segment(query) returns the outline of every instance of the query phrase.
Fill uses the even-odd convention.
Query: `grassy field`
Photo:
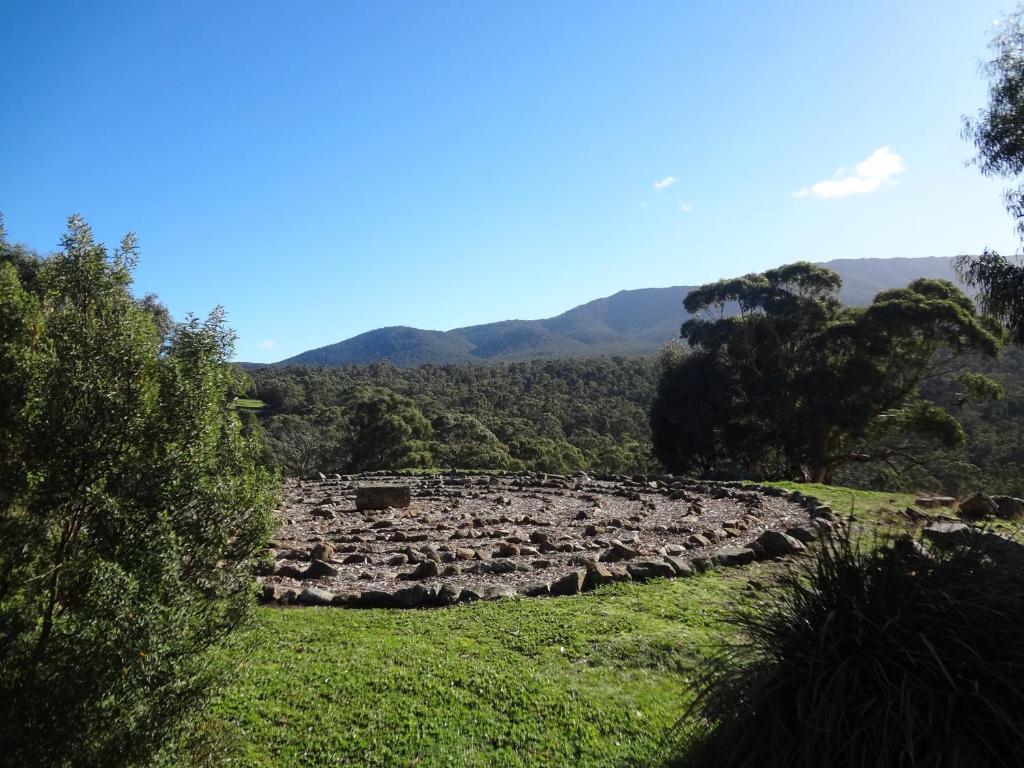
[[[283,768],[302,766],[655,766],[667,733],[687,705],[689,677],[700,660],[729,640],[731,629],[721,620],[729,605],[760,598],[751,584],[770,578],[769,567],[755,565],[681,580],[616,585],[572,598],[519,600],[419,611],[319,609],[260,609],[259,623],[232,655],[233,683],[214,708],[211,727],[221,744],[214,757],[217,764]],[[899,520],[889,512],[913,505],[912,495],[869,492],[823,486],[783,484],[816,495],[841,514],[864,520]]]
[[[738,599],[757,599],[747,586],[756,569],[638,585],[615,585],[579,597],[482,603],[424,611],[316,609],[261,609],[258,627],[234,654],[233,684],[217,704],[214,723],[223,741],[220,763],[249,766],[609,766],[650,764],[657,756],[665,735],[687,702],[688,675],[695,663],[724,641],[727,630],[720,620],[724,606]]]

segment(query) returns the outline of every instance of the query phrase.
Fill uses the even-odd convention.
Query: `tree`
[[[433,454],[437,465],[451,469],[508,469],[510,459],[508,450],[493,433],[476,418],[467,414],[447,413],[435,419],[433,426],[434,442]]]
[[[229,362],[234,338],[218,309],[204,322],[191,317],[162,337],[157,316],[129,293],[137,246],[132,235],[111,255],[79,217],[71,217],[59,254],[36,261],[31,280],[10,261],[0,259],[0,743],[0,765],[142,765],[184,726],[207,698],[218,671],[214,655],[226,637],[244,621],[253,602],[253,570],[265,547],[278,489],[276,479],[259,465],[259,443],[243,435],[229,400],[248,386]]]
[[[656,453],[668,469],[708,475],[734,464],[752,476],[790,476],[828,482],[837,468],[852,462],[913,461],[935,441],[947,446],[963,442],[962,428],[947,411],[921,397],[920,386],[933,378],[961,374],[973,354],[996,355],[999,336],[978,317],[970,300],[948,281],[918,279],[906,288],[882,292],[864,309],[842,307],[835,295],[840,285],[839,277],[826,268],[799,262],[760,274],[715,283],[690,292],[684,304],[694,316],[680,331],[690,350],[666,359],[650,418]],[[993,395],[999,389],[983,376],[969,376],[962,381],[972,395]]]
[[[978,152],[975,161],[984,175],[1018,180],[1017,185],[1006,190],[1003,196],[1007,209],[1016,221],[1019,233],[1024,238],[1024,183],[1018,181],[1024,172],[1024,12],[1019,8],[1002,22],[990,46],[994,56],[984,67],[989,80],[989,103],[973,118],[964,118],[964,136],[974,144]],[[993,251],[986,251],[981,257],[961,256],[956,264],[963,280],[979,290],[979,302],[984,311],[1004,323],[1017,343],[1024,343],[1024,264],[1015,263]]]
[[[380,388],[366,388],[358,392],[351,416],[352,466],[355,471],[425,467],[431,466],[431,458],[427,442],[431,432],[431,426],[411,399]]]

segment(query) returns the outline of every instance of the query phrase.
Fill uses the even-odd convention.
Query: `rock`
[[[786,534],[806,545],[819,539],[819,532],[813,528],[809,527],[796,526],[787,529]]]
[[[414,580],[438,577],[441,572],[439,563],[435,561],[423,561],[411,572],[399,574],[399,579],[406,580]]]
[[[582,589],[585,590],[591,590],[599,586],[613,582],[618,580],[610,568],[600,563],[589,563],[586,567]]]
[[[1007,519],[1013,519],[1019,517],[1024,516],[1024,499],[1004,495],[992,496],[993,501],[997,504],[997,513],[1000,518]]]
[[[399,603],[395,599],[391,593],[378,590],[368,590],[360,593],[357,597],[353,598],[350,604],[354,607],[363,608],[386,608],[399,607]]]
[[[531,597],[548,596],[550,593],[550,583],[546,582],[536,582],[523,586],[519,592],[525,596]]]
[[[305,579],[336,578],[339,573],[338,569],[322,560],[313,559],[310,564],[302,573],[300,578]]]
[[[964,517],[973,518],[981,518],[995,516],[999,511],[998,505],[993,498],[983,493],[979,492],[960,502],[959,507],[959,514]]]
[[[637,549],[626,546],[620,542],[612,541],[609,549],[604,552],[600,557],[601,562],[620,562],[626,560],[631,560],[641,556],[641,552]]]
[[[359,553],[349,555],[342,560],[342,564],[361,564],[365,563],[368,564],[372,562],[371,558],[367,555]]]
[[[468,548],[457,548],[455,551],[455,558],[462,561],[470,561],[476,559],[476,551]]]
[[[389,558],[387,562],[388,566],[401,566],[409,563],[409,559],[407,555],[402,553],[398,553]]]
[[[682,558],[670,555],[666,555],[663,559],[667,563],[674,569],[676,577],[688,577],[693,575],[695,571],[690,562]]]
[[[263,584],[261,588],[261,593],[260,600],[264,603],[275,603],[280,602],[284,592],[284,588],[279,585],[269,584]]]
[[[435,591],[422,584],[417,584],[406,588],[398,590],[393,594],[393,598],[399,606],[406,608],[415,608],[428,606],[434,602],[435,598]]]
[[[546,569],[552,567],[554,564],[553,560],[541,559],[531,561],[531,567],[535,570],[541,570]]]
[[[456,604],[461,600],[463,591],[462,587],[445,581],[437,591],[437,602],[443,606],[448,606]]]
[[[405,508],[409,506],[411,498],[410,486],[366,486],[358,489],[356,495],[356,508],[360,510],[381,510],[389,507],[398,508]]]
[[[811,517],[817,519],[823,519],[828,520],[831,522],[837,522],[838,519],[831,508],[825,505],[814,506],[811,512]]]
[[[303,591],[298,595],[296,602],[303,605],[318,606],[328,606],[332,604],[334,594],[326,590],[314,587],[303,589]]]
[[[514,598],[518,595],[513,588],[503,585],[487,586],[482,599],[491,600],[497,600]]]
[[[324,561],[328,561],[332,559],[334,555],[334,546],[327,542],[319,542],[313,546],[310,553],[311,559],[318,559]]]
[[[648,560],[642,560],[629,563],[626,567],[627,571],[632,579],[639,582],[645,581],[656,578],[671,578],[675,576],[676,572],[672,565],[664,561]]]
[[[486,593],[485,589],[483,587],[475,586],[467,586],[462,588],[460,599],[463,602],[470,602],[485,599]]]
[[[711,541],[699,534],[693,534],[687,539],[686,544],[689,548],[703,548],[711,545]]]
[[[492,552],[492,557],[497,558],[501,558],[518,557],[521,553],[519,545],[507,543],[500,543]]]
[[[744,565],[752,562],[756,559],[756,555],[753,549],[737,547],[726,547],[717,551],[712,557],[714,564],[721,566],[733,566]]]
[[[494,559],[480,562],[477,572],[483,574],[501,574],[512,573],[516,571],[516,565],[514,561],[507,559]]]
[[[704,556],[692,558],[691,563],[693,567],[699,574],[713,569],[715,564],[712,558]]]
[[[966,524],[953,522],[936,522],[927,526],[922,530],[922,534],[925,539],[940,547],[955,546],[966,542],[971,538],[972,528]]]
[[[754,542],[766,558],[777,557],[801,553],[807,550],[805,545],[794,537],[778,531],[768,530],[761,534]]]
[[[288,564],[276,564],[272,572],[275,576],[287,578],[302,579],[304,576],[304,571],[296,566]]]
[[[551,583],[550,588],[551,595],[556,596],[565,596],[577,594],[582,590],[585,577],[584,571],[573,571],[568,574]]]

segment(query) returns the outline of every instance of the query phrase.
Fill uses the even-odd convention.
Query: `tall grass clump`
[[[680,724],[672,768],[803,768],[960,767],[1024,766],[1024,548],[1013,544],[995,548],[961,546],[952,551],[925,552],[908,539],[886,534],[866,544],[845,535],[823,542],[812,558],[783,575],[767,605],[737,609],[732,617],[742,640],[707,665],[699,682],[696,700]]]

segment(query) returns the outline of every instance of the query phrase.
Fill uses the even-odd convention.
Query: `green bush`
[[[163,334],[161,317],[151,300],[136,301],[129,292],[136,248],[130,236],[113,255],[93,240],[88,226],[73,216],[58,254],[35,262],[32,270],[17,269],[13,255],[25,263],[24,251],[0,242],[0,745],[0,764],[14,766],[141,765],[186,726],[218,675],[213,652],[244,619],[253,602],[253,568],[269,533],[269,514],[278,491],[275,478],[259,466],[259,443],[244,435],[229,400],[246,388],[228,361],[234,339],[217,310],[205,323],[192,318]]]
[[[905,539],[887,537],[863,548],[844,538],[822,545],[809,565],[792,570],[779,584],[777,599],[758,610],[745,609],[733,617],[745,640],[707,666],[696,700],[681,726],[680,756],[669,764],[678,768],[774,768],[928,766],[947,768],[1024,765],[1024,573],[1019,552],[991,557],[969,547],[924,558]]]

